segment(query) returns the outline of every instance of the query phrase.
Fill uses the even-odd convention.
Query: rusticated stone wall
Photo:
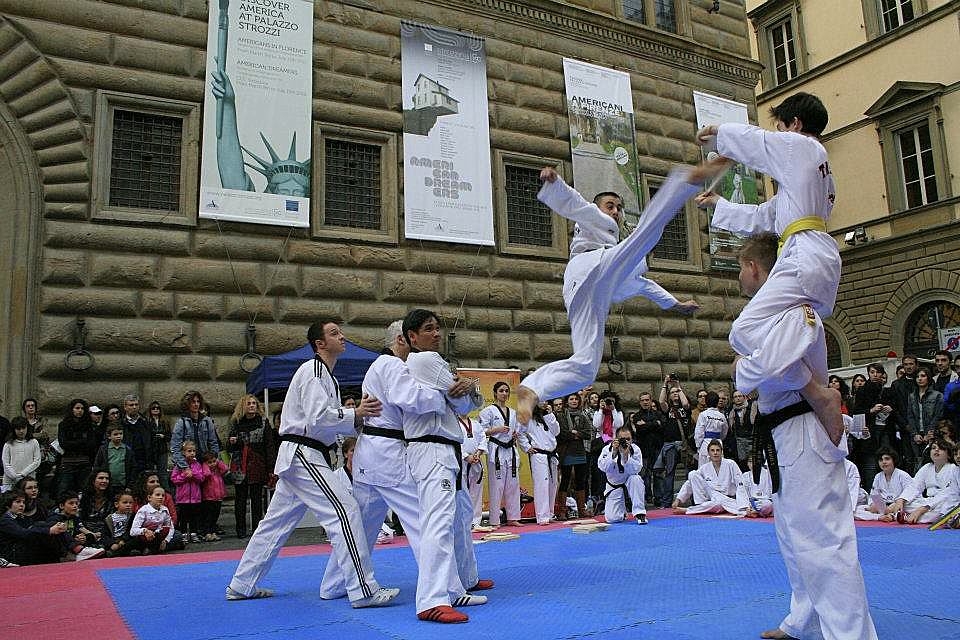
[[[440,310],[449,329],[456,326],[455,354],[462,366],[527,368],[570,353],[569,329],[560,296],[564,260],[509,257],[493,250],[401,240],[397,245],[313,239],[308,233],[248,225],[199,221],[192,226],[102,220],[91,211],[96,91],[101,89],[202,103],[205,87],[206,3],[200,0],[63,0],[56,2],[0,1],[0,108],[29,144],[31,188],[42,194],[36,211],[21,211],[11,225],[36,264],[27,283],[14,284],[16,305],[34,329],[26,339],[0,334],[7,348],[28,353],[19,386],[7,377],[3,411],[16,414],[21,396],[36,393],[46,413],[57,414],[70,397],[81,396],[102,405],[132,391],[171,408],[187,388],[201,388],[219,417],[229,412],[244,386],[238,357],[246,350],[243,332],[255,313],[259,353],[277,353],[303,345],[306,326],[319,314],[333,314],[347,325],[350,338],[367,347],[378,348],[383,326],[415,305]],[[615,0],[569,2],[486,0],[315,0],[313,113],[316,121],[396,133],[401,132],[399,20],[412,19],[477,33],[487,40],[492,148],[536,156],[570,158],[561,59],[567,55],[631,72],[641,166],[645,174],[664,175],[673,163],[697,161],[691,90],[703,90],[752,104],[758,66],[745,58],[749,51],[742,2],[722,2],[721,16],[710,16],[699,3],[689,2],[690,36],[678,37],[622,21]],[[726,380],[732,355],[726,341],[730,322],[743,303],[734,276],[654,262],[653,277],[680,297],[694,296],[704,308],[691,320],[663,313],[644,300],[631,301],[610,315],[607,332],[620,338],[619,357],[626,362],[626,378],[601,372],[601,378],[634,402],[638,391],[654,388],[666,372],[677,371],[699,384]],[[87,347],[97,359],[94,367],[78,374],[63,367],[77,316],[86,319]],[[13,178],[0,174],[0,185],[16,189]],[[701,244],[706,252],[706,227],[701,219]],[[22,220],[39,221],[28,231],[19,224]]]

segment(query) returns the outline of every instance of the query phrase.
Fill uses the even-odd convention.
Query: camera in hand
[[[603,404],[606,406],[610,407],[614,406],[614,400],[611,398],[607,398],[603,400]]]
[[[618,439],[618,443],[619,447],[624,448],[629,448],[631,447],[631,443],[629,439],[624,437],[619,437]]]
[[[679,381],[680,379],[679,373],[675,372],[674,372],[670,374],[670,379],[674,381]]]

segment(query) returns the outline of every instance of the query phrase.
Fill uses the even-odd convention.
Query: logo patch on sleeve
[[[809,326],[816,326],[816,316],[814,310],[810,304],[805,303],[800,305],[803,312],[805,321]]]

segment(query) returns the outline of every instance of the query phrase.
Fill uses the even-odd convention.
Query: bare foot
[[[686,507],[677,506],[673,506],[672,510],[674,514],[681,515],[686,514],[687,508],[686,510]]]
[[[804,387],[801,393],[808,402],[830,438],[834,445],[838,445],[844,432],[844,426],[841,411],[841,397],[838,390],[821,386],[812,380]]]
[[[517,389],[517,422],[520,424],[526,424],[531,420],[533,408],[538,404],[539,400],[536,394],[532,390],[520,384]]]
[[[778,628],[769,630],[763,631],[761,634],[761,638],[769,639],[782,640],[797,640]]]

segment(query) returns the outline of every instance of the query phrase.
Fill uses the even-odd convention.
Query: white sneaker
[[[266,598],[273,596],[274,592],[270,589],[256,588],[251,595],[245,595],[235,590],[228,586],[226,590],[226,599],[230,601]]]
[[[9,561],[4,558],[0,557],[0,568],[19,567],[20,565]]]
[[[371,596],[350,602],[353,608],[359,608],[380,607],[388,605],[398,595],[400,590],[397,588],[386,588],[382,587]]]
[[[76,561],[80,561],[102,557],[107,552],[103,549],[99,549],[91,547],[83,547],[80,552],[77,553],[75,557]]]
[[[378,533],[376,544],[391,544],[394,540],[394,535],[393,533],[382,530]]]
[[[487,596],[466,593],[452,600],[451,606],[455,607],[472,606],[486,604],[488,600]]]

